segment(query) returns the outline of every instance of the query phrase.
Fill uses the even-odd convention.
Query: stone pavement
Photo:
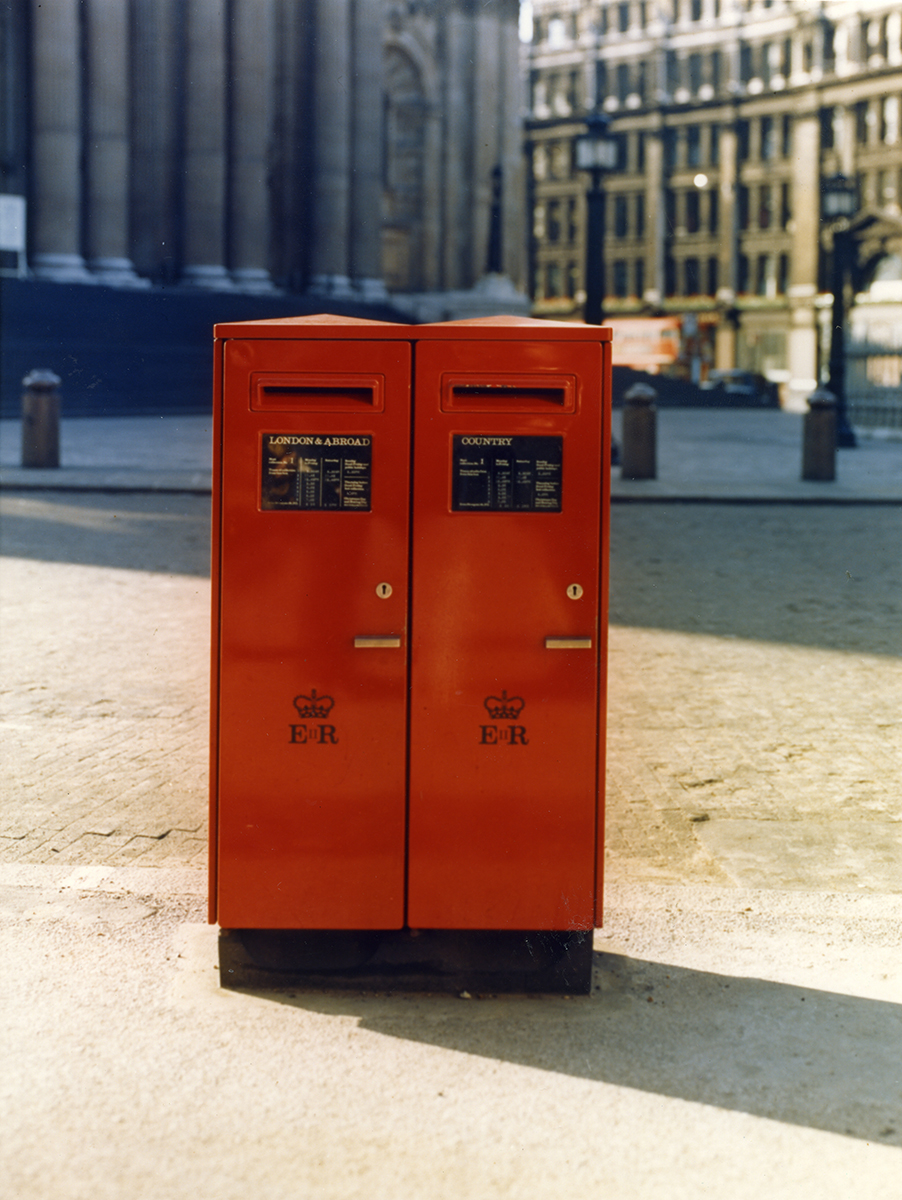
[[[770,410],[662,409],[658,413],[658,479],[650,481],[622,481],[614,469],[611,489],[615,501],[660,499],[807,502],[902,502],[902,442],[862,435],[857,451],[839,451],[836,481],[827,484],[800,481],[802,416]],[[12,420],[0,420],[0,487],[28,488],[209,491],[211,420],[203,416],[155,417],[63,419],[61,427],[61,469],[48,471],[21,469],[21,424]],[[623,412],[614,410],[614,436],[619,436]]]
[[[593,994],[584,1000],[228,993],[217,986],[215,932],[205,925],[209,497],[187,485],[204,467],[209,424],[189,417],[172,426],[135,419],[82,426],[67,442],[81,490],[7,486],[0,494],[4,807],[0,827],[0,952],[4,960],[0,1170],[16,1200],[346,1199],[541,1200],[574,1192],[667,1200],[798,1200],[897,1195],[902,1174],[902,1092],[894,1047],[902,1042],[902,728],[898,712],[902,683],[902,506],[886,502],[902,445],[878,442],[841,456],[841,503],[799,503],[792,479],[745,504],[660,502],[613,505],[606,905]],[[679,414],[687,484],[718,447],[740,467],[756,455],[759,475],[780,460],[782,414],[740,414]],[[186,476],[186,491],[98,491],[111,461],[137,485],[170,470]]]

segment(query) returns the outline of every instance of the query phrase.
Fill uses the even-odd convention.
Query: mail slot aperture
[[[366,376],[321,376],[304,373],[295,375],[275,375],[251,373],[251,409],[255,411],[298,411],[333,412],[382,411],[384,403],[384,377],[380,375]]]
[[[528,412],[545,411],[574,412],[576,405],[576,381],[573,376],[557,375],[552,379],[534,375],[514,376],[507,375],[495,377],[490,375],[455,376],[445,375],[442,381],[441,409],[445,412]]]

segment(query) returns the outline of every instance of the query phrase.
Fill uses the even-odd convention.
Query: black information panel
[[[371,511],[372,438],[368,435],[344,436],[329,434],[268,434],[263,437],[262,454],[261,508],[265,510]]]
[[[559,436],[533,436],[453,435],[453,468],[452,507],[453,511],[526,512],[560,512],[562,507],[562,474],[563,438]]]

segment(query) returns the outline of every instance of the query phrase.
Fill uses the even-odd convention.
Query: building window
[[[668,231],[672,234],[675,232],[676,224],[676,193],[669,189],[665,191],[664,199],[665,201],[665,220]]]
[[[567,298],[575,298],[579,287],[579,276],[577,264],[571,262],[567,264],[566,273],[566,294]]]
[[[720,126],[715,124],[710,127],[709,136],[709,148],[708,161],[711,166],[718,166],[720,159]]]
[[[885,144],[890,145],[896,144],[899,140],[900,126],[900,116],[899,97],[895,95],[884,98],[882,107],[881,139]]]
[[[635,293],[641,300],[645,291],[645,264],[644,259],[640,258],[635,260],[634,267]]]
[[[712,256],[707,259],[707,294],[711,296],[715,296],[718,288],[718,261],[716,257]]]
[[[698,191],[691,191],[686,193],[685,200],[686,224],[686,229],[688,233],[693,234],[698,232],[700,227],[700,213],[699,195]]]
[[[644,59],[635,64],[635,91],[644,104],[647,94],[647,64]]]
[[[788,292],[789,284],[790,260],[788,254],[783,253],[779,257],[778,267],[777,290],[779,295],[784,295]]]
[[[741,120],[736,123],[737,147],[737,157],[739,162],[743,162],[748,160],[750,153],[750,124],[748,120]]]
[[[687,137],[687,165],[690,167],[696,167],[701,165],[701,128],[695,124],[687,127],[686,135]]]
[[[628,277],[627,264],[626,260],[620,259],[616,259],[613,265],[613,279],[614,295],[619,298],[624,299],[628,296],[629,292],[628,287]]]
[[[551,17],[548,22],[548,43],[550,47],[560,48],[566,44],[566,28],[564,20],[560,17]]]
[[[579,229],[577,215],[577,202],[574,198],[570,198],[567,204],[567,241],[571,244],[577,240]]]
[[[629,27],[629,3],[618,3],[618,28],[619,32],[624,33],[628,31]]]
[[[740,48],[740,81],[745,84],[749,82],[753,75],[752,48],[747,43],[743,43]]]
[[[675,50],[667,50],[665,57],[666,85],[667,90],[671,95],[679,88],[679,64]]]
[[[696,94],[701,87],[703,82],[702,73],[702,56],[698,53],[691,53],[688,60],[689,86],[692,93]]]
[[[559,264],[552,263],[547,265],[545,296],[549,299],[556,299],[561,297],[561,269]]]
[[[745,185],[740,185],[737,192],[737,203],[738,225],[741,230],[747,230],[749,226],[750,206],[750,201],[749,188]]]
[[[748,256],[744,254],[740,254],[738,258],[737,271],[737,289],[740,294],[747,294],[749,290],[749,261]]]
[[[757,259],[756,268],[756,276],[755,293],[759,296],[767,296],[767,290],[769,260],[767,255],[759,255]]]
[[[792,42],[791,38],[786,38],[783,42],[782,46],[781,63],[781,72],[784,77],[788,79],[792,71]]]
[[[820,110],[820,132],[821,150],[827,150],[835,148],[834,123],[834,108],[824,108]]]
[[[768,116],[763,116],[760,122],[760,156],[763,161],[770,161],[776,157],[776,141],[773,117]]]
[[[719,193],[716,189],[712,189],[708,194],[708,231],[713,234],[718,233],[719,221]]]
[[[690,7],[690,17],[692,21],[700,21],[702,18],[702,0],[691,0]]]
[[[665,256],[664,271],[665,278],[664,280],[666,296],[673,297],[676,293],[677,288],[676,281],[676,263],[672,256]]]
[[[792,217],[791,206],[791,192],[789,183],[784,181],[780,186],[780,224],[784,231],[788,227]]]
[[[627,199],[626,195],[619,194],[614,197],[614,233],[617,238],[625,238],[628,234],[628,216]]]
[[[828,72],[835,70],[835,27],[828,21],[822,19],[823,41],[823,62],[824,70]]]
[[[634,236],[641,239],[645,233],[645,197],[643,193],[639,193],[635,195],[634,206]]]
[[[605,61],[599,60],[595,62],[595,102],[598,107],[602,106],[608,95],[608,76],[607,65]]]
[[[617,149],[616,171],[625,171],[628,165],[629,135],[624,132],[614,134],[614,139]]]
[[[695,296],[701,294],[700,281],[699,260],[693,256],[685,260],[684,268],[685,278],[685,294],[689,296]]]
[[[621,104],[625,103],[627,98],[630,93],[630,69],[628,64],[619,63],[616,69],[616,77],[617,97]]]
[[[666,128],[663,132],[662,138],[663,148],[663,157],[665,170],[671,171],[675,169],[677,164],[677,131],[673,128]]]
[[[722,62],[722,56],[720,50],[714,50],[710,55],[709,61],[710,77],[710,82],[715,94],[719,91],[721,86]]]
[[[781,149],[782,157],[787,158],[791,157],[792,151],[792,118],[788,115],[783,115],[782,120]]]
[[[868,138],[868,108],[869,106],[867,101],[861,101],[855,104],[855,118],[856,140],[859,145],[863,145],[867,144]]]
[[[580,81],[581,73],[578,71],[570,71],[568,79],[567,104],[571,112],[578,110],[581,106],[580,99]]]
[[[771,187],[768,185],[762,185],[759,190],[758,227],[763,230],[770,229],[772,221],[772,200]]]
[[[636,168],[639,173],[644,172],[646,163],[646,136],[644,132],[637,133],[636,152]]]
[[[561,232],[560,211],[560,202],[557,200],[551,200],[548,205],[547,228],[547,239],[551,242],[559,241]]]

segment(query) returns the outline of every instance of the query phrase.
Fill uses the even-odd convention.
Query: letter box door
[[[218,723],[218,841],[217,918],[225,928],[397,928],[404,923],[410,409],[411,348],[407,342],[253,338],[225,341],[223,370]]]
[[[599,788],[599,678],[603,579],[600,571],[601,487],[608,441],[601,400],[603,349],[598,343],[481,341],[419,343],[416,352],[411,677],[408,918],[411,926],[448,928],[591,929],[594,923],[596,826]]]

